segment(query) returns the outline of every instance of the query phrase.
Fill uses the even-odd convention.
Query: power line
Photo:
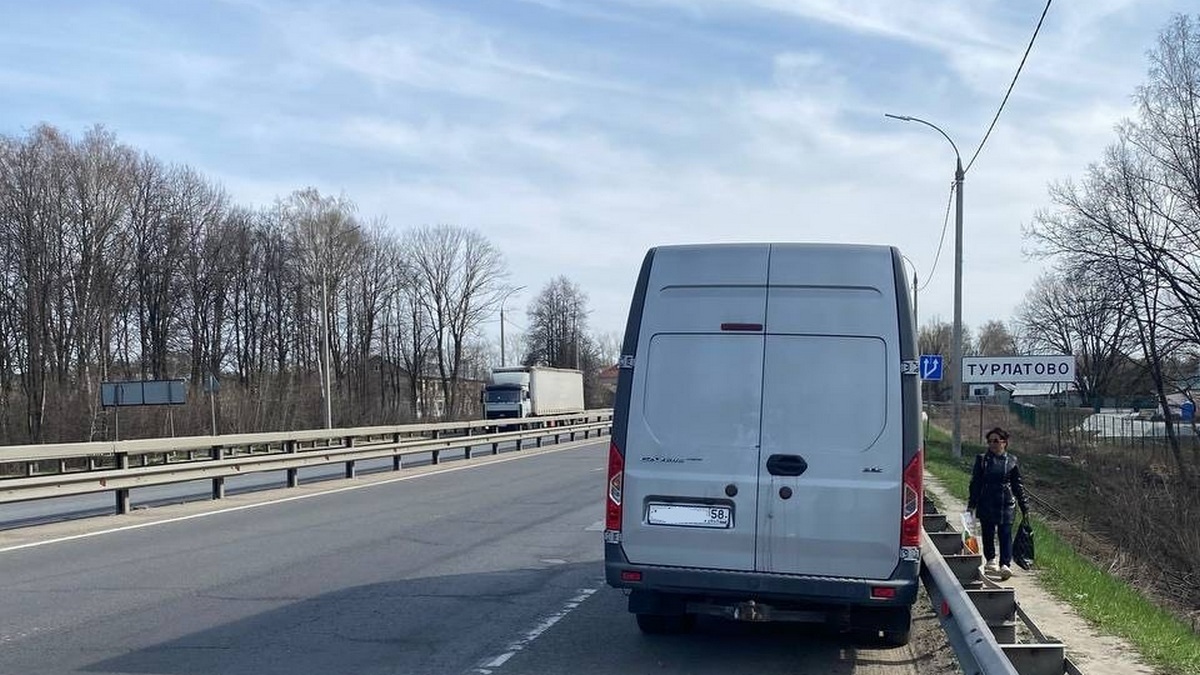
[[[1006,93],[988,129],[971,159],[968,163],[964,172],[969,171],[975,160],[979,155],[1003,110],[1008,99],[1014,87],[1037,37],[1053,0],[1047,0],[1046,4],[1040,18],[1028,44],[1017,70],[1014,75]]]
[[[955,184],[952,182],[945,212],[943,227],[934,261],[924,284],[921,284],[917,290],[922,291],[929,285],[936,270],[945,239],[948,226],[950,211],[954,196]]]

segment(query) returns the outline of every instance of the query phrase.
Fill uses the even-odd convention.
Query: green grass
[[[1194,675],[1200,674],[1200,638],[1185,624],[1153,603],[1124,581],[1108,574],[1077,553],[1052,530],[1034,520],[1037,565],[1041,584],[1050,592],[1073,607],[1080,615],[1106,632],[1129,639],[1146,660],[1168,673]],[[931,425],[926,436],[925,467],[956,497],[966,502],[973,456],[983,449],[964,442],[964,458],[956,459],[951,456],[949,436],[943,431]]]

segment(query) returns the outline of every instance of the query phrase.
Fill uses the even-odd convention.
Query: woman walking
[[[984,572],[999,572],[1001,579],[1006,580],[1012,576],[1012,533],[1015,507],[1019,506],[1023,517],[1027,516],[1028,509],[1017,458],[1007,452],[1009,433],[997,426],[986,433],[987,451],[976,456],[969,488],[968,510],[973,510],[981,526],[985,561]],[[999,568],[996,563],[996,539],[999,535]]]

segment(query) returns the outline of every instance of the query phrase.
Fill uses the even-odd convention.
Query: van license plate
[[[648,508],[648,523],[654,525],[665,525],[689,527],[718,528],[730,528],[732,521],[732,510],[729,506],[713,505],[650,504]]]

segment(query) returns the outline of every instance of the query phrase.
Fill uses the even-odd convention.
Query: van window
[[[871,447],[884,430],[887,406],[887,376],[886,342],[876,337],[768,335],[764,373],[764,446],[792,448],[797,452],[860,452]]]
[[[734,446],[751,447],[757,445],[759,438],[763,335],[675,334],[657,334],[651,339],[646,359],[643,413],[647,426],[663,446],[688,447]]]

